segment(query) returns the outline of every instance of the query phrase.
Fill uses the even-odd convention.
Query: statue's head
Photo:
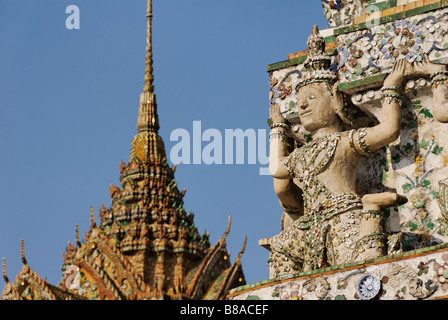
[[[300,119],[303,126],[306,130],[311,132],[328,125],[337,122],[341,122],[352,126],[352,122],[345,109],[345,104],[343,94],[338,91],[338,78],[336,72],[331,69],[331,57],[326,54],[325,49],[325,42],[323,38],[319,33],[318,27],[315,25],[308,40],[308,47],[309,53],[304,65],[307,70],[307,72],[296,87],[298,103],[298,110]]]
[[[337,84],[330,87],[324,82],[313,82],[298,89],[298,111],[301,123],[306,131],[313,132],[324,127],[332,126],[341,127],[341,117],[338,112],[341,108],[343,104],[340,93],[336,89]]]

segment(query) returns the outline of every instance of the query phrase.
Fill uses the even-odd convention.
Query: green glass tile
[[[416,8],[406,11],[406,16],[409,17],[425,12],[422,9],[422,7],[417,7],[419,8]]]
[[[354,267],[360,264],[358,263],[360,262],[356,261],[354,262],[348,263],[344,265],[344,268]]]
[[[434,2],[436,3],[429,4],[425,6],[427,9],[427,11],[436,10],[442,7],[440,1],[438,2]]]
[[[287,120],[291,119],[296,118],[300,115],[296,112],[294,113],[288,114],[286,117],[286,119],[289,119]]]
[[[336,41],[336,37],[333,35],[331,36],[325,37],[324,40],[327,45],[330,43],[332,43]]]
[[[404,256],[404,253],[397,253],[393,255],[394,257],[394,259],[400,258]]]
[[[344,90],[348,89],[349,83],[340,83],[338,87],[339,89],[340,90]]]
[[[340,268],[339,265],[335,265],[333,266],[332,266],[325,268],[325,272],[330,272],[335,270],[334,268],[336,267],[338,269]]]
[[[267,66],[267,70],[268,72],[271,71],[288,67],[289,65],[289,61],[287,60],[285,61],[283,61],[271,64]]]
[[[346,83],[341,83],[338,88],[342,91],[351,89],[359,87],[374,84],[383,81],[387,74],[378,74],[376,75],[357,80]]]
[[[400,12],[393,15],[391,16],[395,19],[393,20],[400,20],[406,18],[406,11],[402,11],[404,12]]]
[[[383,259],[384,260],[388,260],[393,259],[393,255],[387,255],[382,257]]]

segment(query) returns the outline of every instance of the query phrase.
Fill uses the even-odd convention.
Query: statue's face
[[[312,132],[325,127],[332,125],[338,121],[338,116],[332,106],[333,100],[327,88],[324,83],[312,83],[300,88],[298,94],[298,110],[300,119],[302,124],[307,131]]]

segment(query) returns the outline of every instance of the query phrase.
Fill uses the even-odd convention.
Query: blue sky
[[[81,237],[89,229],[91,205],[99,222],[98,209],[103,202],[109,208],[110,202],[108,187],[112,182],[119,186],[119,162],[128,160],[131,142],[136,132],[139,96],[143,89],[146,27],[146,0],[0,0],[0,166],[2,170],[0,189],[0,258],[5,257],[8,276],[12,282],[21,268],[20,240],[24,238],[26,258],[32,269],[55,285],[61,280],[62,255],[69,241],[75,241],[75,225],[79,225]],[[267,129],[269,85],[266,65],[287,59],[287,54],[304,50],[313,25],[317,24],[323,30],[326,26],[320,1],[278,0],[154,0],[153,40],[155,87],[161,128],[159,133],[164,140],[168,156],[176,141],[170,141],[170,133],[179,128],[192,132],[193,121],[201,121],[202,131],[213,127],[224,135],[225,129]],[[187,189],[183,207],[195,214],[195,221],[200,232],[209,231],[211,242],[215,243],[226,229],[228,216],[232,215],[232,227],[226,244],[233,260],[240,250],[246,235],[248,242],[242,261],[247,283],[254,283],[268,278],[267,260],[269,252],[258,246],[258,240],[279,233],[281,210],[273,190],[271,177],[259,175],[260,164],[178,165],[175,176],[180,190]],[[80,30],[67,30],[65,8],[74,4],[80,8]],[[0,290],[5,285],[1,277]]]

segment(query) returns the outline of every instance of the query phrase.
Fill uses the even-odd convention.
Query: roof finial
[[[23,263],[26,264],[27,264],[27,263],[24,252],[24,241],[25,240],[21,239],[21,258]]]
[[[144,88],[144,92],[154,92],[154,87],[153,83],[154,79],[153,72],[153,66],[152,43],[152,0],[148,0],[147,5],[147,28],[146,61],[145,74],[144,78],[145,82]]]
[[[10,282],[9,281],[9,280],[6,273],[6,260],[7,259],[3,258],[3,270],[2,268],[3,277],[6,283]]]
[[[231,216],[229,216],[228,219],[228,223],[225,233],[225,237],[227,237],[230,231],[231,221]]]
[[[75,226],[76,242],[79,247],[81,244],[79,237],[79,226],[77,225]]]
[[[92,205],[90,208],[90,212],[91,226],[94,227],[96,226],[96,223],[94,217],[94,210]]]
[[[140,96],[140,105],[139,114],[137,122],[137,130],[145,132],[149,131],[157,133],[159,128],[159,123],[157,113],[156,97],[154,91],[153,59],[152,44],[152,0],[148,0],[147,5],[147,29],[145,71],[143,92]],[[136,154],[134,149],[131,153],[131,157]]]
[[[245,236],[244,240],[243,245],[237,257],[240,258],[243,254],[245,251],[247,240],[247,236]]]
[[[228,219],[228,224],[226,229],[224,233],[221,237],[219,241],[222,244],[226,243],[225,242],[226,237],[229,235],[231,224],[231,216],[229,216]]]

